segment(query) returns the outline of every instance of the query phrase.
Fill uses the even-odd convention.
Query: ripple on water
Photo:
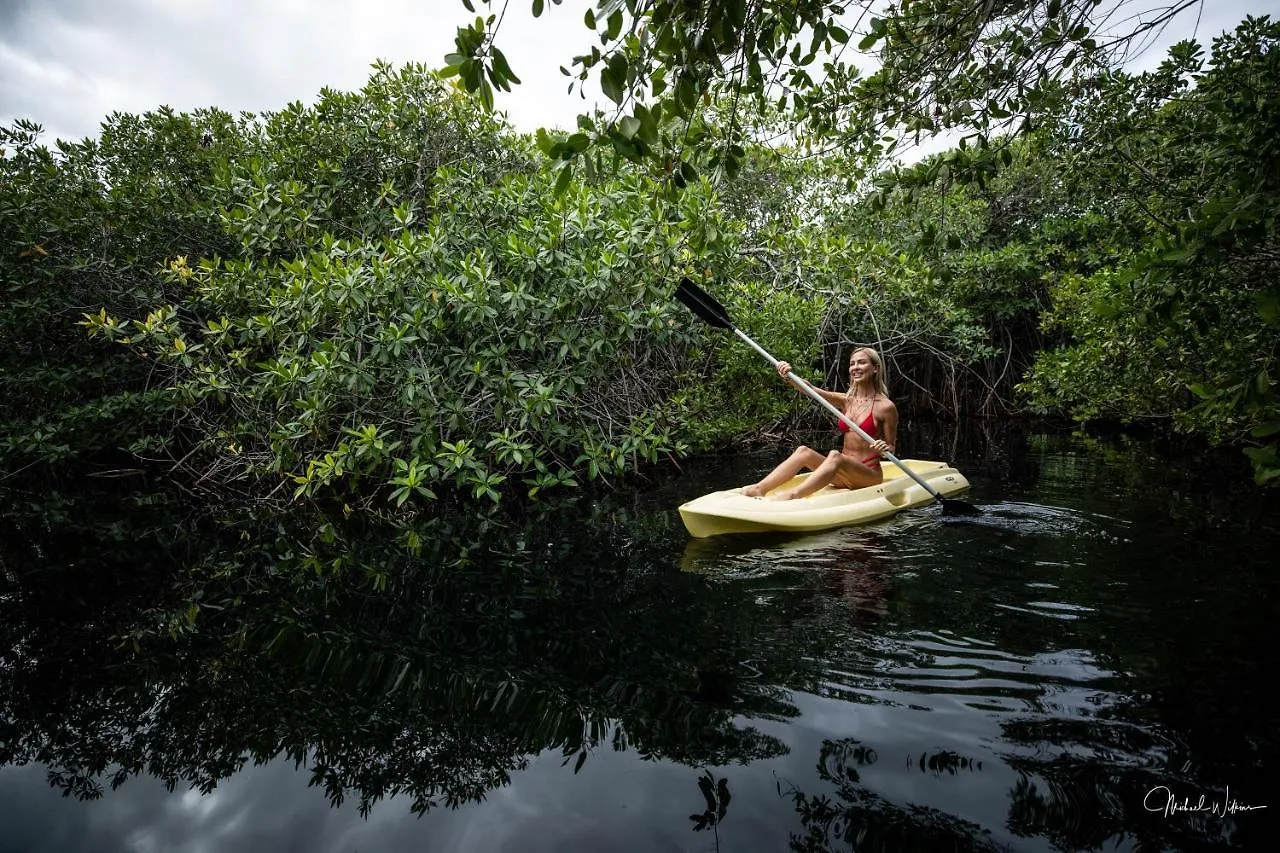
[[[1115,682],[1116,674],[1099,666],[1091,653],[1082,649],[1066,649],[1023,655],[996,648],[992,644],[941,632],[919,631],[895,637],[877,636],[857,645],[857,651],[827,660],[823,686],[829,694],[892,705],[937,710],[960,707],[994,713],[1033,713],[1069,717],[1092,716],[1115,701],[1108,688]]]
[[[1129,521],[1101,513],[1041,504],[1022,502],[1002,502],[981,506],[982,515],[969,517],[945,517],[945,522],[950,525],[970,525],[1029,536],[1094,538],[1117,542],[1125,541],[1125,537],[1116,532],[1131,526]]]
[[[1059,602],[1041,601],[1031,601],[1018,605],[1000,602],[993,603],[995,607],[1000,609],[1072,622],[1087,613],[1094,612],[1095,608]]]

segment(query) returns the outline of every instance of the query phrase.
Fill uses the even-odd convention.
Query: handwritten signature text
[[[1249,805],[1241,803],[1230,796],[1229,785],[1221,800],[1210,800],[1202,793],[1194,803],[1189,797],[1183,797],[1180,802],[1169,787],[1161,785],[1148,790],[1143,802],[1144,808],[1151,812],[1163,812],[1165,817],[1178,813],[1207,812],[1214,816],[1224,817],[1242,812],[1265,809],[1266,805]]]

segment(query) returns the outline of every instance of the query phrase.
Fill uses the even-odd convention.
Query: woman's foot
[[[780,501],[786,501],[794,499],[797,497],[793,490],[786,491],[775,493],[768,496],[767,500]]]
[[[759,483],[744,487],[741,492],[744,496],[756,498],[764,496],[764,490]]]

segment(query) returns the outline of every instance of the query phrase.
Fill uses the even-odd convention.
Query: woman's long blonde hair
[[[876,349],[864,346],[856,349],[849,355],[850,361],[859,352],[866,353],[875,368],[874,383],[877,393],[887,398],[889,394],[883,359]]]

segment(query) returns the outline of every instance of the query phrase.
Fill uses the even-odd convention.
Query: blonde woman
[[[849,388],[845,393],[814,388],[824,399],[840,410],[873,439],[870,443],[840,421],[840,429],[845,433],[842,448],[824,454],[802,445],[759,482],[743,489],[745,496],[783,500],[804,497],[828,485],[839,488],[854,489],[879,484],[883,479],[879,454],[895,449],[898,421],[897,408],[889,397],[881,356],[875,349],[865,347],[854,350],[849,359]],[[804,470],[813,472],[798,488],[773,494],[768,493]],[[778,374],[785,378],[792,369],[788,362],[778,362]]]

